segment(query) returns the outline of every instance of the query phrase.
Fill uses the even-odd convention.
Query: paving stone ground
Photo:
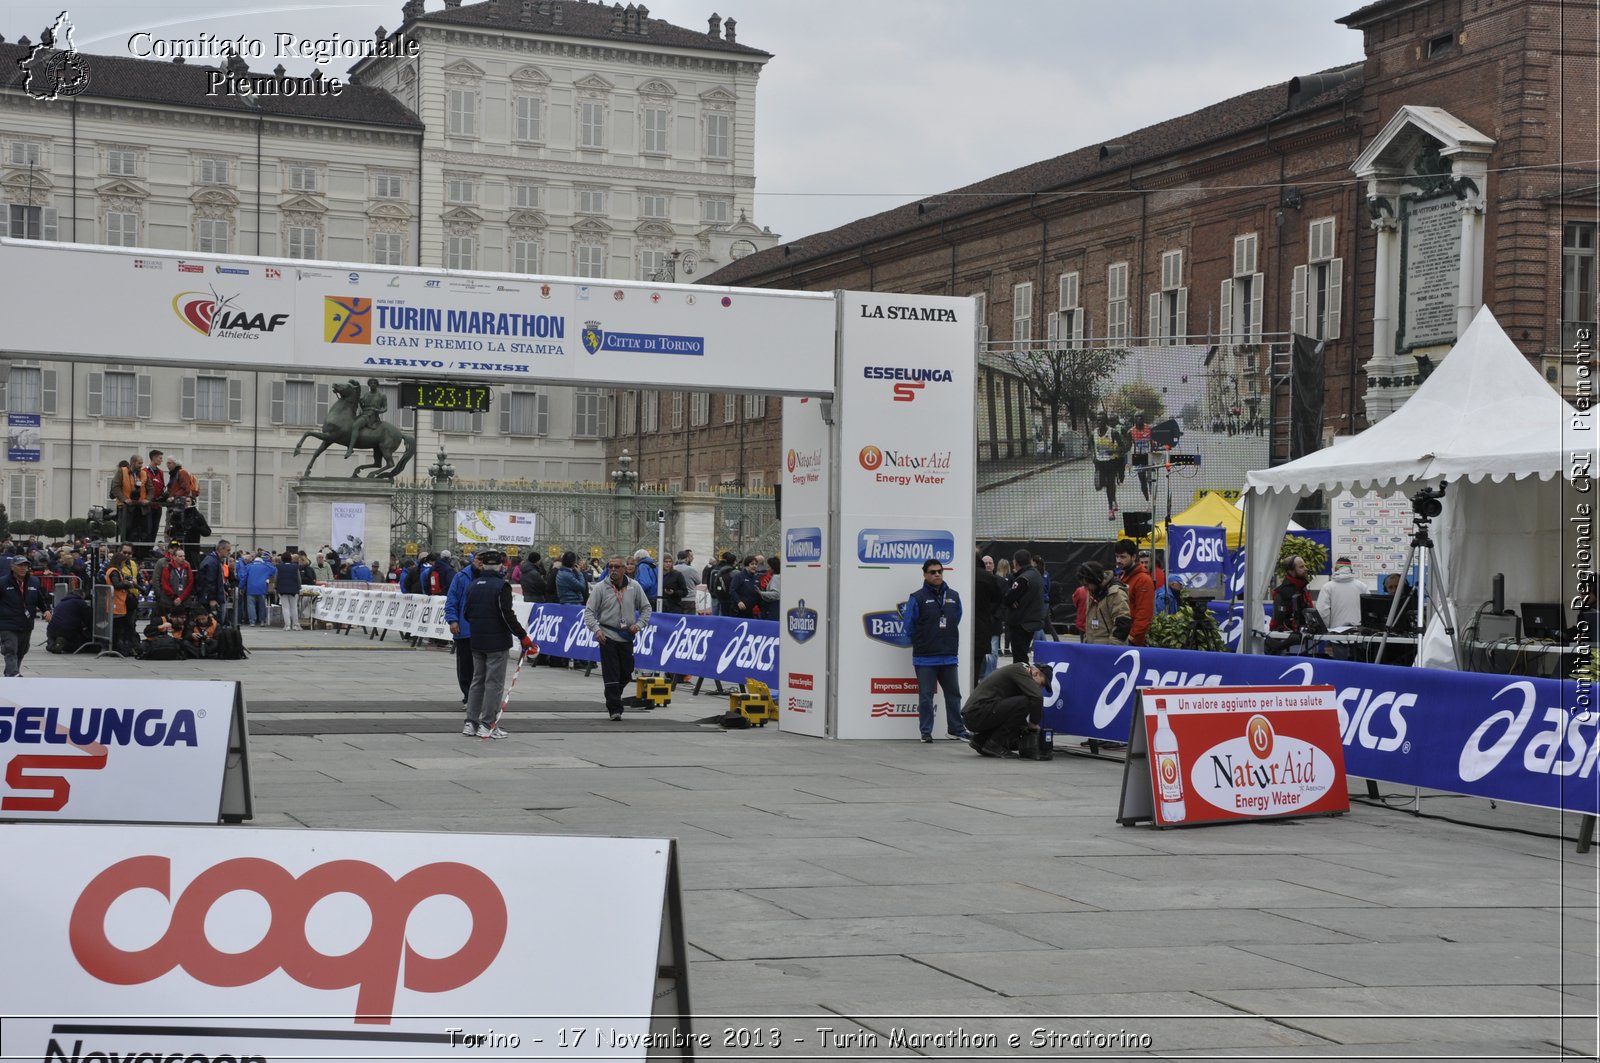
[[[1388,807],[1358,803],[1347,816],[1170,831],[1116,825],[1120,764],[1070,755],[1045,763],[980,759],[962,742],[828,742],[762,728],[730,733],[697,723],[726,704],[706,691],[612,725],[603,712],[599,675],[539,667],[522,672],[501,742],[461,738],[459,694],[449,653],[330,633],[246,629],[248,661],[172,664],[30,654],[27,675],[239,679],[250,707],[256,826],[672,837],[678,840],[694,1005],[708,1029],[751,1023],[784,1031],[782,1047],[717,1050],[726,1055],[838,1058],[885,1057],[1463,1059],[1596,1058],[1600,969],[1597,852],[1575,852],[1576,822],[1546,811],[1429,794],[1414,817],[1411,791],[1387,793]]]

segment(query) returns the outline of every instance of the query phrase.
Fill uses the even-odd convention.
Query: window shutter
[[[497,402],[499,418],[499,432],[504,435],[509,435],[512,431],[512,420],[511,399],[509,393],[501,392]]]
[[[152,376],[145,374],[136,376],[136,416],[141,419],[150,419],[153,415],[153,401]]]
[[[1246,276],[1256,272],[1256,238],[1255,234],[1235,238],[1234,249],[1234,276]]]
[[[1163,290],[1174,290],[1181,287],[1182,263],[1182,251],[1174,251],[1162,254],[1162,269],[1161,286]]]
[[[1147,335],[1150,341],[1154,342],[1161,337],[1161,293],[1154,293],[1149,296],[1149,326]]]
[[[87,386],[86,405],[88,417],[103,417],[103,373],[91,372],[87,374]]]
[[[1047,332],[1046,339],[1053,343],[1060,339],[1059,318],[1059,312],[1053,311],[1048,313],[1047,318]]]
[[[285,414],[285,401],[286,383],[282,381],[274,381],[270,383],[269,406],[269,423],[276,425],[284,424]]]
[[[1061,275],[1060,280],[1059,305],[1064,310],[1076,308],[1079,304],[1079,274],[1074,272]]]
[[[1340,337],[1342,296],[1342,258],[1334,258],[1328,264],[1327,316],[1324,339],[1336,339]]]
[[[549,409],[548,394],[542,391],[537,394],[536,401],[535,430],[538,435],[543,436],[548,434],[549,416]]]
[[[1219,342],[1225,344],[1233,342],[1232,328],[1233,322],[1233,304],[1234,284],[1232,280],[1224,280],[1221,285],[1220,302]]]
[[[57,375],[55,370],[46,369],[41,371],[41,413],[48,415],[56,414],[57,390]]]
[[[316,419],[319,425],[326,421],[331,404],[331,389],[329,385],[316,384]]]
[[[180,402],[180,416],[182,420],[193,421],[196,417],[196,395],[197,385],[196,378],[192,376],[184,376],[181,381]]]
[[[47,207],[41,211],[42,221],[41,236],[44,241],[56,241],[58,237],[58,213],[56,209]]]
[[[472,413],[472,433],[475,435],[481,435],[483,431],[484,421],[484,415],[481,411]]]
[[[6,237],[10,236],[9,226],[10,216],[10,204],[0,204],[5,207],[4,213],[0,215],[0,236]]]
[[[1179,343],[1187,342],[1188,335],[1187,314],[1187,287],[1178,288],[1176,295],[1177,307],[1177,331],[1173,341]]]
[[[1084,343],[1084,337],[1091,334],[1089,327],[1088,312],[1081,308],[1073,316],[1072,340],[1075,348],[1082,348]]]
[[[1249,342],[1256,343],[1261,342],[1263,320],[1264,294],[1264,275],[1260,273],[1254,273],[1251,279],[1251,300],[1249,322],[1250,331]]]
[[[1296,266],[1293,272],[1291,296],[1291,332],[1295,334],[1307,335],[1307,310],[1308,298],[1306,266]]]
[[[414,409],[407,409],[402,411],[400,421],[402,429],[409,431],[415,431],[416,425],[417,411]]]
[[[243,403],[242,388],[243,382],[240,378],[229,378],[227,382],[227,414],[229,422],[238,423],[242,421]]]

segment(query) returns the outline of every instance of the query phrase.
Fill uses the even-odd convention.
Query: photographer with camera
[[[1127,588],[1120,580],[1107,576],[1097,562],[1085,562],[1079,567],[1078,575],[1080,582],[1089,594],[1082,640],[1085,644],[1126,645],[1132,621]]]

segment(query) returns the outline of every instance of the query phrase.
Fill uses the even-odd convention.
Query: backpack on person
[[[714,600],[726,600],[731,592],[731,580],[732,566],[718,565],[711,573],[707,581],[708,591]]]

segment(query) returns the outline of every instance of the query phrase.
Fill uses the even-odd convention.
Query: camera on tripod
[[[98,523],[110,520],[114,518],[114,510],[107,506],[98,505],[90,507],[87,513],[87,520]]]
[[[1441,484],[1437,489],[1430,487],[1421,490],[1410,498],[1413,511],[1418,521],[1425,522],[1438,517],[1442,513],[1445,485]]]

